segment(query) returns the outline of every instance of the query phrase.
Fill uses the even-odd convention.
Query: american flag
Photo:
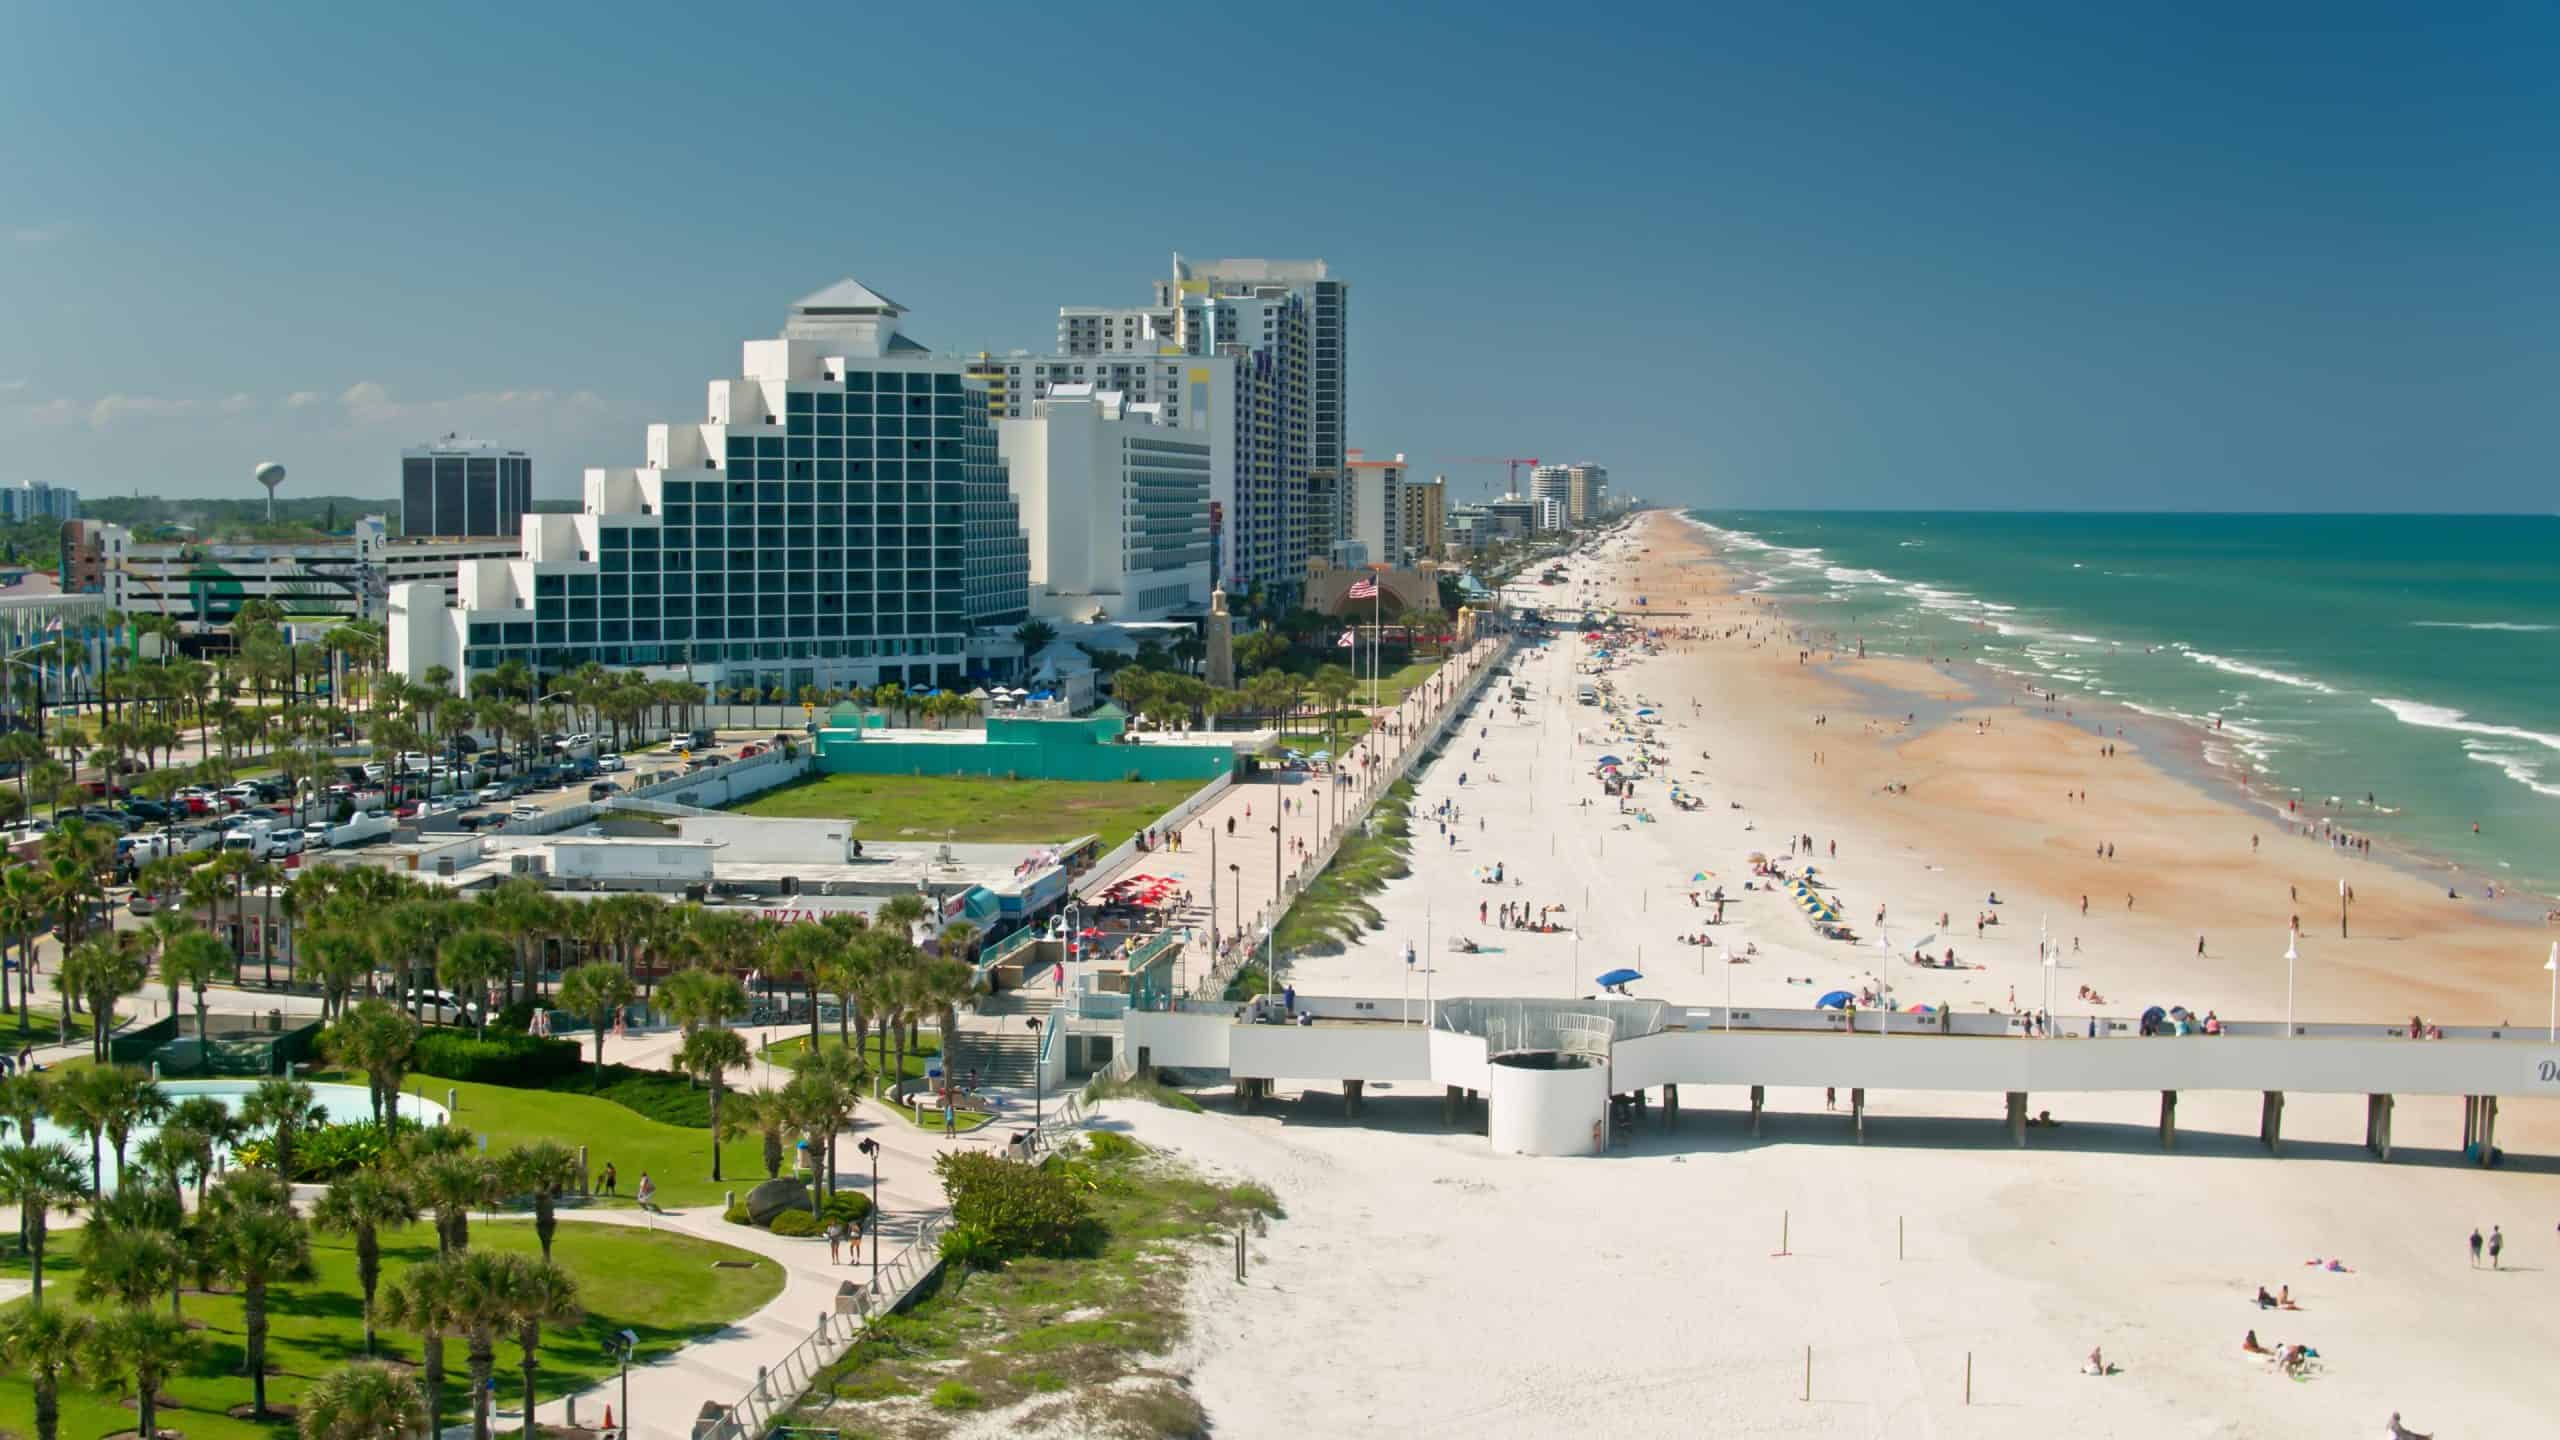
[[[1346,593],[1348,598],[1353,599],[1376,598],[1379,593],[1379,587],[1374,578],[1364,578],[1353,583]]]
[[[1355,644],[1354,632],[1344,631],[1336,643],[1336,648],[1353,648]]]

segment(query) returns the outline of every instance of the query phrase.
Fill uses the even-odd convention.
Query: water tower
[[[277,462],[265,462],[258,465],[253,474],[253,479],[267,490],[266,518],[271,524],[274,519],[274,498],[276,490],[286,479],[286,467]]]

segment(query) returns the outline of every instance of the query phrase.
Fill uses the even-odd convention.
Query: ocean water
[[[2560,895],[2560,517],[2179,515],[1695,510],[1688,514],[1724,540],[1723,554],[1802,625],[1881,654],[1952,656],[1990,667],[2016,684],[2125,707],[2198,730],[2213,763],[2246,770],[2267,795],[2294,795],[2351,830],[2460,867],[2468,894],[2485,882]]]

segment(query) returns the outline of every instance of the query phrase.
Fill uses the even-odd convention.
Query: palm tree
[[[59,1386],[63,1377],[77,1368],[88,1342],[91,1323],[86,1316],[59,1308],[49,1310],[39,1306],[18,1310],[0,1324],[0,1363],[28,1376],[33,1393],[35,1434],[38,1440],[57,1440],[59,1427]]]
[[[823,1189],[831,1195],[835,1189],[837,1138],[852,1125],[864,1071],[860,1056],[840,1049],[805,1052],[794,1060],[794,1079],[785,1086],[785,1107],[810,1136],[822,1140],[824,1175]]]
[[[555,1209],[557,1198],[583,1190],[588,1180],[576,1154],[560,1143],[545,1139],[519,1145],[508,1152],[498,1164],[506,1189],[531,1196],[534,1205],[536,1234],[543,1260],[550,1261],[557,1221]]]
[[[155,1080],[142,1071],[122,1066],[99,1067],[111,1079],[99,1082],[106,1102],[104,1131],[119,1173],[124,1169],[127,1144],[136,1129],[164,1118],[169,1113],[170,1101]]]
[[[30,1264],[32,1305],[41,1309],[43,1302],[44,1259],[49,1215],[56,1212],[71,1214],[93,1195],[82,1183],[77,1157],[65,1146],[52,1144],[11,1146],[0,1150],[0,1199],[18,1208],[25,1228],[25,1245]]]
[[[490,1204],[499,1181],[493,1163],[482,1155],[461,1150],[435,1155],[415,1170],[416,1192],[421,1205],[433,1212],[440,1255],[468,1250],[468,1223],[470,1210]]]
[[[293,1177],[292,1148],[294,1137],[326,1114],[309,1084],[283,1077],[270,1077],[262,1081],[243,1103],[239,1118],[246,1128],[271,1130],[274,1134],[275,1173],[289,1183]]]
[[[36,1121],[49,1112],[50,1083],[43,1074],[29,1069],[0,1076],[0,1124],[14,1125],[21,1145],[33,1145]]]
[[[453,935],[438,948],[437,975],[440,982],[458,997],[479,997],[474,1013],[477,1038],[484,1038],[489,1009],[487,992],[492,983],[509,973],[515,957],[508,940],[487,929],[468,929]]]
[[[415,1048],[418,1029],[413,1019],[380,999],[366,999],[349,1008],[324,1036],[324,1046],[333,1059],[366,1072],[374,1123],[387,1126],[389,1115],[396,1113],[396,1098]]]
[[[516,1256],[505,1257],[513,1274],[508,1290],[510,1316],[516,1324],[523,1392],[523,1440],[535,1440],[536,1382],[541,1326],[568,1325],[582,1318],[575,1281],[562,1269],[550,1263],[547,1255],[539,1262]]]
[[[351,1236],[354,1240],[357,1274],[364,1307],[365,1353],[372,1356],[376,1345],[376,1299],[381,1273],[379,1231],[416,1223],[420,1213],[414,1192],[400,1175],[388,1167],[368,1167],[334,1181],[314,1208],[313,1223],[326,1232]]]
[[[427,1423],[425,1401],[417,1382],[404,1371],[380,1362],[356,1361],[328,1374],[308,1389],[300,1403],[297,1423],[301,1440],[408,1440],[424,1432]]]
[[[610,962],[598,961],[578,966],[563,977],[559,992],[561,1006],[586,1017],[594,1030],[596,1079],[601,1084],[607,1026],[613,1016],[632,1001],[635,993],[630,978],[621,967]]]
[[[146,942],[139,932],[119,930],[76,945],[65,954],[57,986],[85,1000],[92,1015],[92,1059],[103,1066],[107,1061],[116,1000],[139,989],[147,974],[141,952]],[[67,1031],[68,1008],[62,1020]]]
[[[120,1085],[113,1067],[93,1066],[59,1072],[50,1094],[49,1114],[66,1128],[87,1136],[90,1152],[90,1194],[103,1194],[103,1139]]]
[[[180,1148],[178,1156],[194,1177],[200,1207],[204,1199],[204,1188],[216,1168],[217,1154],[237,1144],[248,1132],[248,1121],[212,1095],[193,1095],[177,1101],[157,1135],[144,1142],[146,1146],[163,1139],[176,1142]]]
[[[102,1381],[129,1382],[133,1385],[138,1422],[136,1435],[157,1437],[156,1417],[159,1393],[168,1377],[197,1353],[198,1339],[182,1322],[146,1309],[124,1309],[97,1320],[91,1327],[81,1367]]]
[[[193,990],[200,1072],[210,1073],[211,1052],[207,1026],[207,990],[210,984],[235,970],[234,958],[229,948],[213,935],[202,930],[188,929],[174,936],[159,962],[163,978],[172,987],[186,986]]]
[[[208,1203],[204,1234],[208,1257],[220,1275],[241,1289],[244,1308],[245,1358],[252,1384],[252,1419],[267,1419],[266,1388],[267,1297],[272,1283],[310,1278],[312,1272],[308,1227],[293,1209],[285,1184],[265,1171],[238,1171],[226,1177]]]
[[[781,1172],[784,1154],[783,1138],[789,1126],[789,1116],[778,1100],[778,1091],[740,1091],[728,1099],[719,1122],[714,1128],[715,1141],[721,1142],[752,1132],[761,1136],[761,1158],[767,1179],[778,1178]]]
[[[713,1133],[711,1148],[711,1179],[715,1182],[722,1180],[719,1137],[721,1109],[728,1071],[749,1066],[751,1055],[745,1039],[734,1030],[715,1026],[696,1030],[685,1037],[675,1056],[675,1066],[708,1086],[711,1129]]]
[[[745,988],[736,978],[706,969],[693,967],[670,976],[659,989],[657,1004],[675,1019],[688,1037],[703,1027],[746,1014],[751,1006]]]
[[[381,1317],[384,1323],[416,1333],[420,1336],[422,1385],[428,1418],[427,1434],[441,1436],[441,1403],[445,1361],[444,1338],[458,1330],[455,1301],[454,1269],[441,1259],[407,1266],[382,1298]]]
[[[82,1264],[75,1289],[82,1299],[111,1298],[130,1306],[147,1307],[162,1293],[169,1295],[172,1317],[179,1317],[181,1286],[190,1267],[189,1228],[178,1194],[177,1169],[186,1162],[183,1145],[165,1146],[159,1142],[173,1137],[165,1131],[145,1143],[143,1160],[169,1162],[160,1172],[167,1185],[141,1183],[138,1175],[98,1202],[81,1233]]]
[[[519,1256],[482,1253],[442,1257],[434,1265],[444,1271],[450,1319],[466,1343],[466,1361],[469,1370],[474,1440],[490,1440],[495,1341],[500,1329],[542,1323],[575,1315],[574,1286],[557,1268]],[[531,1273],[536,1264],[553,1275],[537,1281]]]

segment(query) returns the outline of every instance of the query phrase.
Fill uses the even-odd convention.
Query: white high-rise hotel
[[[583,513],[525,515],[520,557],[462,563],[451,609],[440,584],[395,585],[390,598],[390,663],[412,679],[441,664],[458,687],[512,659],[547,677],[591,661],[711,684],[795,695],[802,686],[947,685],[1013,647],[1008,631],[1027,616],[1027,548],[990,426],[986,391],[957,358],[936,356],[900,331],[903,308],[849,279],[792,305],[782,337],[745,342],[740,375],[710,382],[704,422],[650,426],[643,466],[587,470]]]
[[[1001,413],[1020,414],[1051,385],[1085,383],[1163,405],[1166,424],[1209,430],[1213,455],[1212,525],[1216,535],[1218,584],[1233,591],[1255,584],[1286,592],[1299,585],[1307,557],[1327,555],[1344,533],[1342,480],[1346,415],[1348,282],[1331,276],[1324,261],[1188,260],[1176,254],[1170,279],[1155,282],[1153,305],[1126,308],[1064,307],[1058,312],[1058,356],[990,359],[976,372],[988,378]]]

